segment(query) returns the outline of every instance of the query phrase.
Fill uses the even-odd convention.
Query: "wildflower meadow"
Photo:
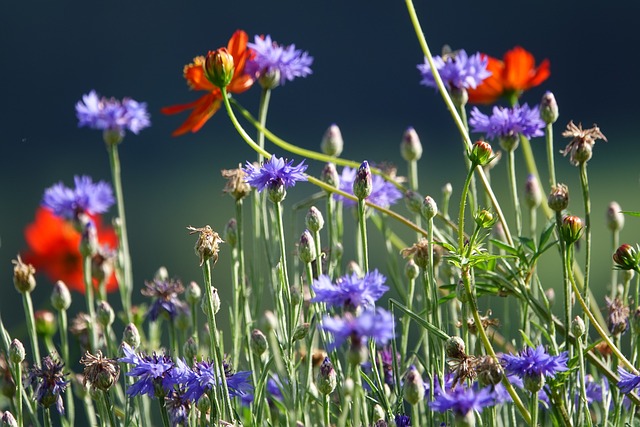
[[[0,422],[7,426],[291,426],[640,426],[640,258],[637,150],[626,133],[636,115],[629,106],[594,104],[594,100],[618,99],[632,80],[623,70],[606,82],[601,69],[623,61],[596,46],[579,61],[559,52],[561,32],[548,41],[543,16],[481,11],[469,3],[443,13],[443,6],[406,2],[337,7],[327,15],[327,6],[292,7],[284,21],[285,12],[226,6],[186,11],[106,6],[97,22],[112,21],[107,30],[131,35],[131,46],[142,42],[162,69],[160,84],[153,68],[95,36],[106,28],[81,19],[72,26],[79,47],[90,41],[100,57],[79,54],[60,69],[41,63],[43,105],[63,121],[64,134],[46,137],[56,154],[38,150],[25,129],[21,151],[5,169],[20,167],[19,179],[5,180],[2,237],[5,291],[0,302]],[[34,127],[46,108],[18,101],[16,108]],[[360,28],[388,32],[381,47],[369,46]],[[579,15],[587,33],[598,20],[594,9]],[[200,38],[189,45],[178,33],[196,28]],[[456,30],[477,14],[476,33]],[[68,74],[72,77],[64,94],[54,77]],[[49,25],[56,15],[42,13],[32,18]],[[338,16],[360,21],[345,31]],[[548,4],[547,13],[564,14],[562,5]],[[186,25],[185,16],[209,25]],[[579,96],[574,93],[569,82],[580,82]],[[78,9],[71,13],[86,17],[92,12]],[[174,36],[180,43],[158,42]]]

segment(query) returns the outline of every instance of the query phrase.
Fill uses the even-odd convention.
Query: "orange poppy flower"
[[[502,61],[487,55],[488,59],[487,69],[493,74],[486,79],[475,89],[468,89],[469,103],[475,103],[488,104],[493,103],[503,96],[520,96],[523,91],[539,85],[550,76],[550,62],[546,59],[535,68],[535,60],[532,54],[521,47],[517,46],[505,54]]]
[[[206,78],[204,70],[205,56],[198,56],[189,64],[184,67],[183,75],[191,89],[209,92],[195,101],[190,103],[170,106],[160,109],[165,114],[176,114],[188,110],[192,110],[186,121],[171,134],[177,136],[190,132],[197,132],[219,109],[222,103],[221,91]],[[254,81],[254,76],[245,74],[245,66],[248,60],[252,58],[254,52],[247,47],[248,37],[247,33],[241,30],[237,30],[230,39],[226,49],[233,56],[235,68],[232,79],[226,89],[230,93],[242,93],[251,87]]]
[[[41,207],[36,211],[36,220],[25,228],[25,238],[30,250],[23,257],[26,263],[32,264],[38,271],[42,272],[53,282],[61,280],[71,289],[84,293],[85,289],[83,275],[82,257],[79,250],[81,235],[72,223],[56,216],[48,209]],[[117,236],[113,229],[103,227],[99,216],[93,216],[98,234],[98,240],[101,246],[106,245],[114,249],[117,245]],[[107,281],[107,292],[117,290],[117,282],[113,273]],[[98,287],[98,281],[94,278],[94,287]]]

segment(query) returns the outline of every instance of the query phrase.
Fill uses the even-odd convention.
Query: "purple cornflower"
[[[633,374],[627,371],[622,367],[618,367],[618,373],[620,377],[620,381],[616,384],[622,393],[629,393],[640,386],[640,375]]]
[[[507,373],[511,373],[517,375],[522,378],[528,377],[533,378],[541,376],[554,377],[556,373],[560,372],[567,371],[568,354],[566,351],[561,353],[557,356],[552,356],[547,353],[541,344],[534,349],[526,346],[518,355],[505,354],[501,356],[501,361]]]
[[[57,216],[63,218],[72,220],[77,218],[79,213],[86,213],[91,215],[105,213],[115,202],[111,185],[103,181],[93,183],[92,179],[88,176],[74,176],[75,188],[68,188],[61,182],[46,189],[43,198],[41,205],[51,211]]]
[[[179,280],[163,280],[155,279],[151,282],[145,282],[145,288],[140,291],[143,295],[155,298],[154,302],[149,308],[146,315],[152,321],[156,321],[160,314],[165,313],[172,320],[182,311],[188,310],[184,302],[178,299],[178,295],[184,292],[184,288]]]
[[[372,189],[371,194],[365,199],[370,202],[386,208],[394,204],[403,197],[402,193],[391,183],[385,180],[380,175],[372,174]],[[353,186],[356,176],[357,170],[349,167],[344,167],[340,176],[339,185],[339,189],[349,194],[353,194]],[[356,205],[356,201],[344,197],[338,194],[333,195],[337,200],[341,200],[348,208]]]
[[[196,402],[207,392],[212,389],[214,385],[218,385],[221,383],[215,379],[222,374],[225,375],[230,397],[240,396],[253,391],[253,387],[250,381],[251,371],[244,371],[233,373],[225,367],[225,372],[221,373],[211,362],[203,361],[196,363],[192,371],[192,375],[187,382],[186,387],[185,397]]]
[[[407,427],[411,426],[411,420],[409,416],[404,414],[397,414],[394,418],[395,423],[397,427]]]
[[[245,181],[255,188],[260,192],[266,188],[270,190],[284,187],[284,189],[294,186],[297,181],[308,181],[304,173],[307,168],[303,161],[296,166],[292,166],[293,160],[286,162],[283,158],[279,158],[272,154],[270,159],[258,167],[248,162],[243,170],[246,174]]]
[[[389,287],[384,285],[386,278],[376,270],[368,273],[362,278],[355,273],[338,278],[333,285],[328,275],[322,275],[312,283],[312,288],[316,295],[311,301],[314,302],[323,302],[330,306],[342,306],[349,309],[355,309],[359,307],[373,307],[375,303],[385,292],[389,290]]]
[[[165,407],[169,416],[170,422],[172,426],[184,425],[188,425],[191,402],[185,398],[183,394],[173,390],[165,397]]]
[[[476,411],[481,412],[484,407],[493,406],[495,403],[495,397],[491,386],[476,390],[472,388],[462,387],[458,387],[451,389],[442,390],[439,385],[436,385],[436,393],[434,393],[434,399],[428,404],[432,409],[439,412],[445,412],[450,409],[457,415],[464,417],[472,411]]]
[[[125,98],[121,101],[111,98],[99,98],[96,92],[93,90],[88,94],[83,95],[82,100],[76,104],[76,114],[79,121],[79,127],[87,126],[93,129],[97,129],[116,133],[122,138],[127,129],[135,134],[150,125],[149,115],[146,109],[146,103],[141,103],[129,98]]]
[[[520,106],[517,105],[512,108],[507,108],[496,106],[493,107],[493,113],[490,117],[480,112],[477,106],[473,108],[469,122],[474,132],[486,134],[487,138],[492,139],[497,138],[501,140],[515,140],[520,134],[527,138],[538,137],[544,135],[543,131],[545,124],[540,117],[539,109],[538,105],[531,108],[526,104]]]
[[[36,400],[41,407],[48,408],[55,403],[58,413],[63,414],[64,412],[63,400],[61,395],[67,388],[69,381],[65,381],[65,376],[62,372],[64,365],[61,361],[54,360],[51,356],[47,356],[42,359],[42,367],[35,366],[30,370],[26,385],[35,385],[34,395]]]
[[[433,57],[434,63],[442,80],[449,90],[454,89],[466,89],[471,88],[475,89],[481,82],[493,73],[487,70],[488,57],[477,53],[470,56],[464,50],[460,50],[453,54]],[[437,88],[436,82],[430,66],[425,57],[425,63],[416,65],[422,76],[421,84],[430,87]]]
[[[175,366],[171,358],[165,355],[160,356],[154,353],[151,356],[143,354],[137,355],[127,344],[123,344],[122,347],[125,357],[118,359],[118,361],[134,365],[126,375],[139,378],[134,383],[127,388],[126,394],[131,397],[138,395],[147,395],[153,398],[161,387],[164,389],[165,394],[172,389],[173,380],[170,376],[170,372]]]
[[[248,47],[254,50],[256,56],[247,62],[245,69],[246,74],[255,75],[259,78],[264,75],[271,75],[278,79],[280,85],[284,85],[287,80],[290,81],[297,77],[305,77],[312,74],[311,66],[313,62],[313,57],[309,56],[307,52],[295,49],[295,45],[283,46],[279,45],[271,39],[270,34],[264,37],[256,35],[254,38],[254,43],[247,43]]]
[[[383,345],[389,342],[394,337],[394,320],[392,314],[381,308],[374,310],[369,310],[365,311],[356,318],[352,313],[345,313],[343,318],[326,316],[323,319],[320,327],[334,335],[334,341],[328,345],[328,350],[331,351],[340,346],[347,338],[351,338],[352,346],[362,345],[364,340],[368,338],[372,339]]]

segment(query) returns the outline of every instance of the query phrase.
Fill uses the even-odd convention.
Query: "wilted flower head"
[[[91,215],[105,213],[115,202],[112,189],[108,183],[101,181],[94,183],[89,176],[74,176],[75,188],[68,188],[61,182],[45,190],[42,205],[51,211],[57,216],[67,219],[74,220],[82,213]]]
[[[591,128],[582,130],[582,124],[575,125],[571,120],[562,134],[563,137],[570,138],[572,139],[562,152],[564,156],[570,155],[570,163],[576,166],[589,160],[592,154],[592,149],[597,139],[601,139],[607,142],[607,139],[597,126],[595,125]]]
[[[36,271],[33,265],[23,262],[19,254],[16,259],[11,261],[14,266],[13,271],[13,280],[15,288],[21,293],[31,293],[35,288],[36,284],[35,273]]]
[[[96,388],[105,391],[111,388],[113,384],[117,383],[120,373],[120,367],[115,359],[103,357],[102,353],[99,349],[95,356],[87,351],[79,362],[85,366],[84,373],[83,384],[86,386],[88,382],[92,388]]]
[[[322,320],[320,327],[325,330],[333,334],[335,340],[327,346],[330,351],[341,345],[347,338],[351,338],[352,346],[360,346],[368,338],[372,339],[379,344],[386,344],[394,337],[394,320],[392,314],[383,309],[379,308],[376,311],[370,310],[365,311],[356,317],[350,313],[345,313],[343,318],[326,316]]]
[[[323,302],[330,306],[341,306],[351,310],[361,307],[373,307],[375,303],[385,292],[389,290],[389,287],[384,285],[386,278],[375,269],[361,277],[355,273],[338,278],[334,284],[331,283],[330,277],[326,275],[322,275],[312,283],[312,288],[316,296],[310,301],[315,302]]]
[[[259,167],[257,167],[248,161],[244,170],[246,177],[246,182],[261,192],[266,188],[271,189],[277,187],[283,187],[286,189],[294,186],[296,182],[308,180],[304,173],[307,168],[303,161],[296,166],[292,166],[293,160],[287,162],[282,158],[273,155]]]
[[[630,310],[628,306],[626,305],[618,298],[611,299],[605,296],[608,313],[607,324],[612,335],[619,335],[625,332],[629,325],[629,318]]]
[[[150,297],[155,299],[147,312],[148,319],[155,322],[161,313],[166,313],[171,320],[176,318],[180,311],[186,309],[184,302],[178,299],[178,295],[184,292],[184,287],[180,281],[176,279],[164,280],[155,279],[150,282],[145,282],[145,288],[141,290],[142,295]]]
[[[224,242],[220,237],[218,233],[214,231],[208,224],[204,227],[200,228],[189,226],[187,228],[190,232],[189,234],[199,233],[198,239],[195,245],[195,253],[200,257],[200,266],[202,266],[206,260],[212,259],[213,266],[218,261],[219,244]]]
[[[373,174],[371,184],[371,194],[365,199],[374,204],[384,207],[388,207],[394,204],[403,197],[402,193],[392,184],[377,174]],[[339,179],[339,189],[349,194],[353,194],[353,183],[355,182],[357,170],[349,167],[344,167]],[[341,200],[345,206],[350,207],[355,206],[356,202],[350,199],[344,197],[338,194],[333,195],[337,200]]]
[[[458,50],[458,51],[434,57],[433,62],[443,82],[448,89],[464,89],[475,88],[485,79],[492,74],[487,69],[488,58],[478,53],[468,56],[465,50]],[[421,84],[430,87],[437,88],[434,76],[431,68],[425,57],[425,63],[416,65],[422,76]]]
[[[480,112],[477,106],[473,108],[469,122],[474,132],[486,134],[487,138],[491,139],[498,138],[507,151],[512,143],[514,149],[520,134],[530,139],[530,138],[544,135],[543,131],[545,124],[540,118],[538,106],[531,108],[526,104],[520,106],[516,106],[509,108],[494,106],[492,115],[488,116]]]
[[[35,385],[34,395],[36,400],[41,407],[48,408],[55,403],[57,411],[61,414],[65,412],[61,395],[66,389],[70,381],[65,381],[65,375],[62,371],[64,364],[50,356],[47,356],[42,359],[42,363],[41,367],[35,366],[30,370],[29,376],[27,381],[29,385]]]
[[[245,171],[241,168],[228,170],[224,169],[221,172],[222,176],[227,179],[223,192],[231,195],[234,199],[239,200],[249,195],[251,190],[250,186],[245,179]]]
[[[141,103],[129,98],[125,98],[121,101],[114,98],[98,97],[97,93],[92,90],[89,94],[83,95],[82,100],[76,104],[76,114],[79,121],[79,127],[87,126],[93,129],[102,130],[123,139],[126,129],[136,134],[143,129],[150,126],[150,121],[146,103]]]
[[[428,267],[429,261],[429,243],[427,239],[423,238],[418,242],[413,244],[412,246],[401,250],[401,255],[405,258],[411,257],[419,267],[424,270]],[[431,249],[433,250],[433,260],[435,266],[440,262],[442,255],[442,246],[436,245],[431,245]]]
[[[248,43],[247,46],[255,51],[255,55],[247,62],[246,69],[247,74],[254,75],[259,79],[269,78],[275,80],[275,84],[266,86],[270,88],[277,86],[278,84],[282,85],[287,81],[291,81],[298,77],[305,77],[312,74],[311,66],[313,62],[313,58],[306,52],[296,49],[295,45],[281,46],[271,39],[270,35],[264,36],[255,35],[253,43]]]

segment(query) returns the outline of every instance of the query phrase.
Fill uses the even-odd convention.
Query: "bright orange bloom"
[[[190,88],[194,90],[200,90],[209,92],[195,101],[190,103],[164,107],[161,111],[165,114],[176,114],[188,110],[193,110],[185,122],[171,134],[177,136],[190,132],[197,132],[219,109],[222,103],[222,98],[220,89],[214,86],[205,76],[204,65],[206,56],[198,56],[189,64],[184,67],[183,74]],[[232,79],[226,89],[230,93],[242,93],[251,87],[255,77],[244,73],[246,63],[255,53],[247,47],[248,37],[247,33],[241,30],[237,30],[228,42],[227,49],[233,58],[235,67]]]
[[[83,275],[82,257],[79,250],[81,235],[71,222],[57,217],[48,209],[41,207],[36,211],[36,220],[25,228],[25,237],[30,251],[23,256],[25,262],[32,264],[37,270],[44,273],[53,282],[61,280],[71,289],[84,293],[85,289]],[[117,236],[113,229],[102,227],[100,216],[93,216],[97,231],[99,244],[115,248],[117,244]],[[107,292],[117,290],[117,282],[113,273],[107,282]],[[97,289],[98,283],[94,278],[94,285]]]
[[[523,91],[539,85],[550,76],[550,62],[546,59],[535,68],[535,60],[532,54],[521,47],[517,46],[504,54],[503,61],[486,55],[488,59],[487,69],[493,74],[486,79],[475,89],[468,89],[469,103],[477,103],[488,104],[493,103],[503,96],[519,96]]]

